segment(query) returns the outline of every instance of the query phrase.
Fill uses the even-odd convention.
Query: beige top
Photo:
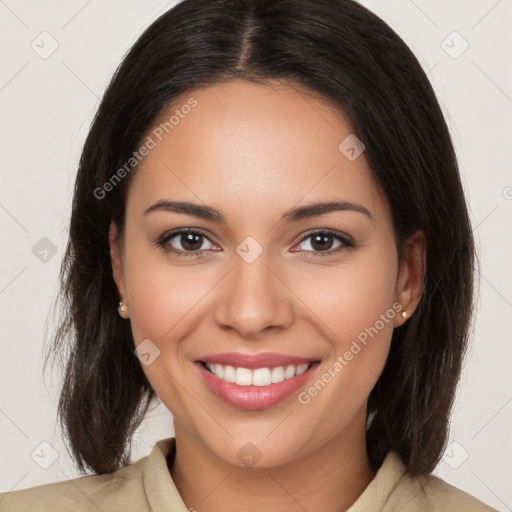
[[[75,511],[114,512],[166,512],[189,512],[176,487],[167,466],[166,455],[172,457],[175,452],[175,437],[159,440],[150,453],[136,462],[110,474],[85,476],[73,479],[0,494],[0,512],[34,511],[43,512]],[[451,512],[498,512],[477,499],[432,475],[414,478],[404,476],[405,466],[395,452],[389,452],[374,478],[347,512],[416,512],[420,511]]]

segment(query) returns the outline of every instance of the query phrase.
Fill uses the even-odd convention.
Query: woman
[[[426,75],[408,47],[384,22],[353,0],[185,0],[153,22],[128,53],[105,93],[85,144],[76,181],[68,247],[62,268],[62,293],[67,314],[55,336],[54,355],[68,346],[69,358],[58,409],[78,469],[96,474],[0,495],[0,510],[247,510],[359,510],[494,510],[431,474],[446,447],[449,416],[467,344],[473,297],[473,238],[453,147],[441,110]],[[153,401],[159,398],[173,414],[176,435],[157,442],[150,455],[130,465],[130,439]]]

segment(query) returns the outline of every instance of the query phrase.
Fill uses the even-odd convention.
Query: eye
[[[185,257],[202,255],[205,251],[210,250],[217,251],[221,249],[214,245],[202,231],[196,229],[186,228],[162,235],[156,244],[166,252]],[[301,252],[314,253],[309,257],[319,257],[331,255],[342,250],[354,247],[352,240],[346,236],[334,231],[323,229],[305,235],[297,246],[300,250],[292,250],[292,252]]]
[[[207,250],[220,250],[214,248],[216,247],[203,232],[192,229],[182,229],[180,230],[165,234],[156,242],[156,245],[163,248],[166,252],[170,252],[182,256],[195,256]],[[207,247],[209,243],[211,247]],[[205,242],[207,243],[205,248]]]
[[[303,237],[300,243],[296,247],[304,246],[301,250],[307,252],[313,252],[315,257],[320,257],[338,252],[341,250],[354,247],[354,243],[347,237],[337,232],[329,230],[318,230]]]

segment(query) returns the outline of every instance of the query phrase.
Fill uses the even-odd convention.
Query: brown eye
[[[199,254],[208,250],[218,250],[214,244],[207,238],[205,234],[195,230],[180,230],[162,236],[157,243],[158,246],[162,247],[168,252],[186,256]]]
[[[322,251],[331,249],[333,245],[334,240],[332,235],[324,234],[316,234],[311,236],[311,245],[315,250]]]
[[[315,254],[324,255],[320,253],[332,254],[340,250],[353,247],[353,242],[346,237],[340,234],[327,231],[316,231],[318,232],[311,233],[303,238],[297,247],[301,250],[307,252],[312,252]]]
[[[179,237],[179,241],[184,249],[188,251],[192,251],[200,249],[203,243],[203,235],[198,234],[194,233],[182,233]]]

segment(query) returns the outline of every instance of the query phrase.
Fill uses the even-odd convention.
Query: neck
[[[365,436],[366,410],[362,415],[339,435],[307,454],[295,459],[290,463],[276,467],[265,468],[233,466],[210,454],[176,422],[176,455],[170,469],[173,480],[184,502],[190,510],[199,510],[203,512],[218,512],[228,510],[283,512],[323,511],[336,512],[346,511],[358,498],[377,473],[369,461],[366,450]]]

